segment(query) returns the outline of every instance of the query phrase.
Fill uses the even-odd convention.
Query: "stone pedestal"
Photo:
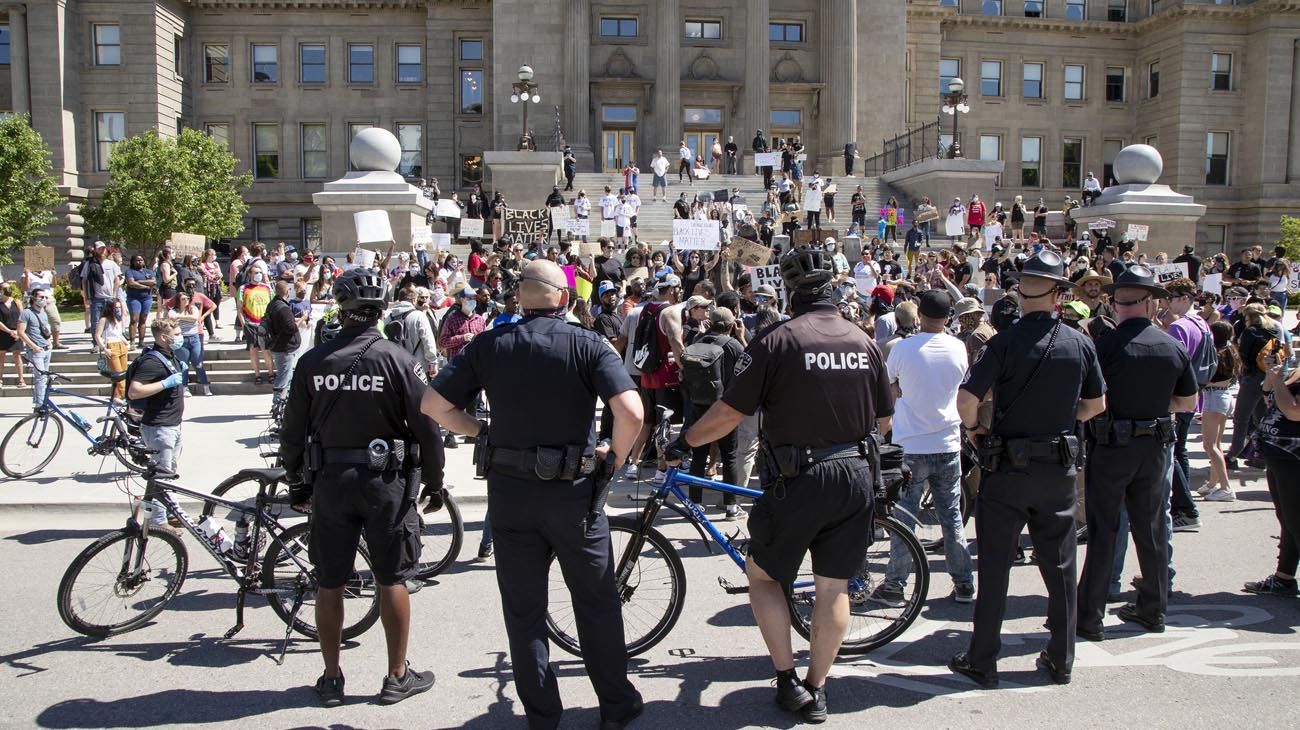
[[[562,179],[562,154],[557,152],[502,151],[486,151],[484,155],[487,173],[483,188],[491,193],[500,192],[505,198],[510,208],[541,208],[551,191]]]
[[[425,224],[427,214],[433,207],[433,202],[425,197],[420,189],[408,184],[402,176],[393,171],[401,159],[400,144],[391,133],[381,128],[370,128],[357,135],[350,148],[350,158],[359,169],[324,185],[322,192],[313,194],[313,202],[321,211],[321,251],[341,257],[358,246],[353,214],[360,211],[381,209],[388,212],[397,252],[410,250],[412,232]],[[385,248],[383,244],[368,243],[367,248]]]
[[[924,161],[881,175],[880,180],[902,192],[914,202],[928,196],[939,211],[945,211],[953,198],[959,198],[964,202],[969,200],[972,195],[979,195],[983,201],[995,201],[995,183],[1004,170],[1004,162],[999,160],[987,161],[962,158],[952,159],[938,158]],[[938,226],[942,230],[942,218]],[[839,161],[842,167],[842,154]]]

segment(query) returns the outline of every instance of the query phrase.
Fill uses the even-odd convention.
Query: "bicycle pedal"
[[[727,594],[732,595],[746,594],[750,591],[748,585],[742,586],[734,585],[725,578],[719,575],[718,582]]]
[[[244,623],[238,623],[227,631],[223,636],[223,640],[229,640],[241,631],[244,627]]]

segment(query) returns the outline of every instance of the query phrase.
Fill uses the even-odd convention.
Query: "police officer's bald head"
[[[529,264],[522,273],[519,289],[520,305],[525,309],[540,309],[557,308],[567,303],[568,289],[567,278],[561,268],[553,262],[545,259],[538,259]]]

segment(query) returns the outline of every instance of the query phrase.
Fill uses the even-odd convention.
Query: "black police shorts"
[[[353,572],[357,548],[363,527],[377,584],[388,586],[403,583],[415,574],[421,551],[420,523],[413,492],[408,492],[404,475],[393,473],[376,474],[361,466],[347,466],[332,474],[327,471],[318,476],[313,491],[309,556],[317,571],[319,585],[323,588],[338,588],[346,584]]]
[[[806,553],[811,552],[813,573],[824,578],[849,579],[860,570],[873,537],[873,494],[870,462],[862,457],[825,461],[786,481],[784,489],[771,487],[754,504],[747,522],[751,537],[749,557],[777,582],[787,586],[795,581]]]

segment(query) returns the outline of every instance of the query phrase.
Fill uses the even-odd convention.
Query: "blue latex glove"
[[[170,375],[162,381],[164,389],[168,389],[182,385],[183,381],[183,373],[176,373]]]

